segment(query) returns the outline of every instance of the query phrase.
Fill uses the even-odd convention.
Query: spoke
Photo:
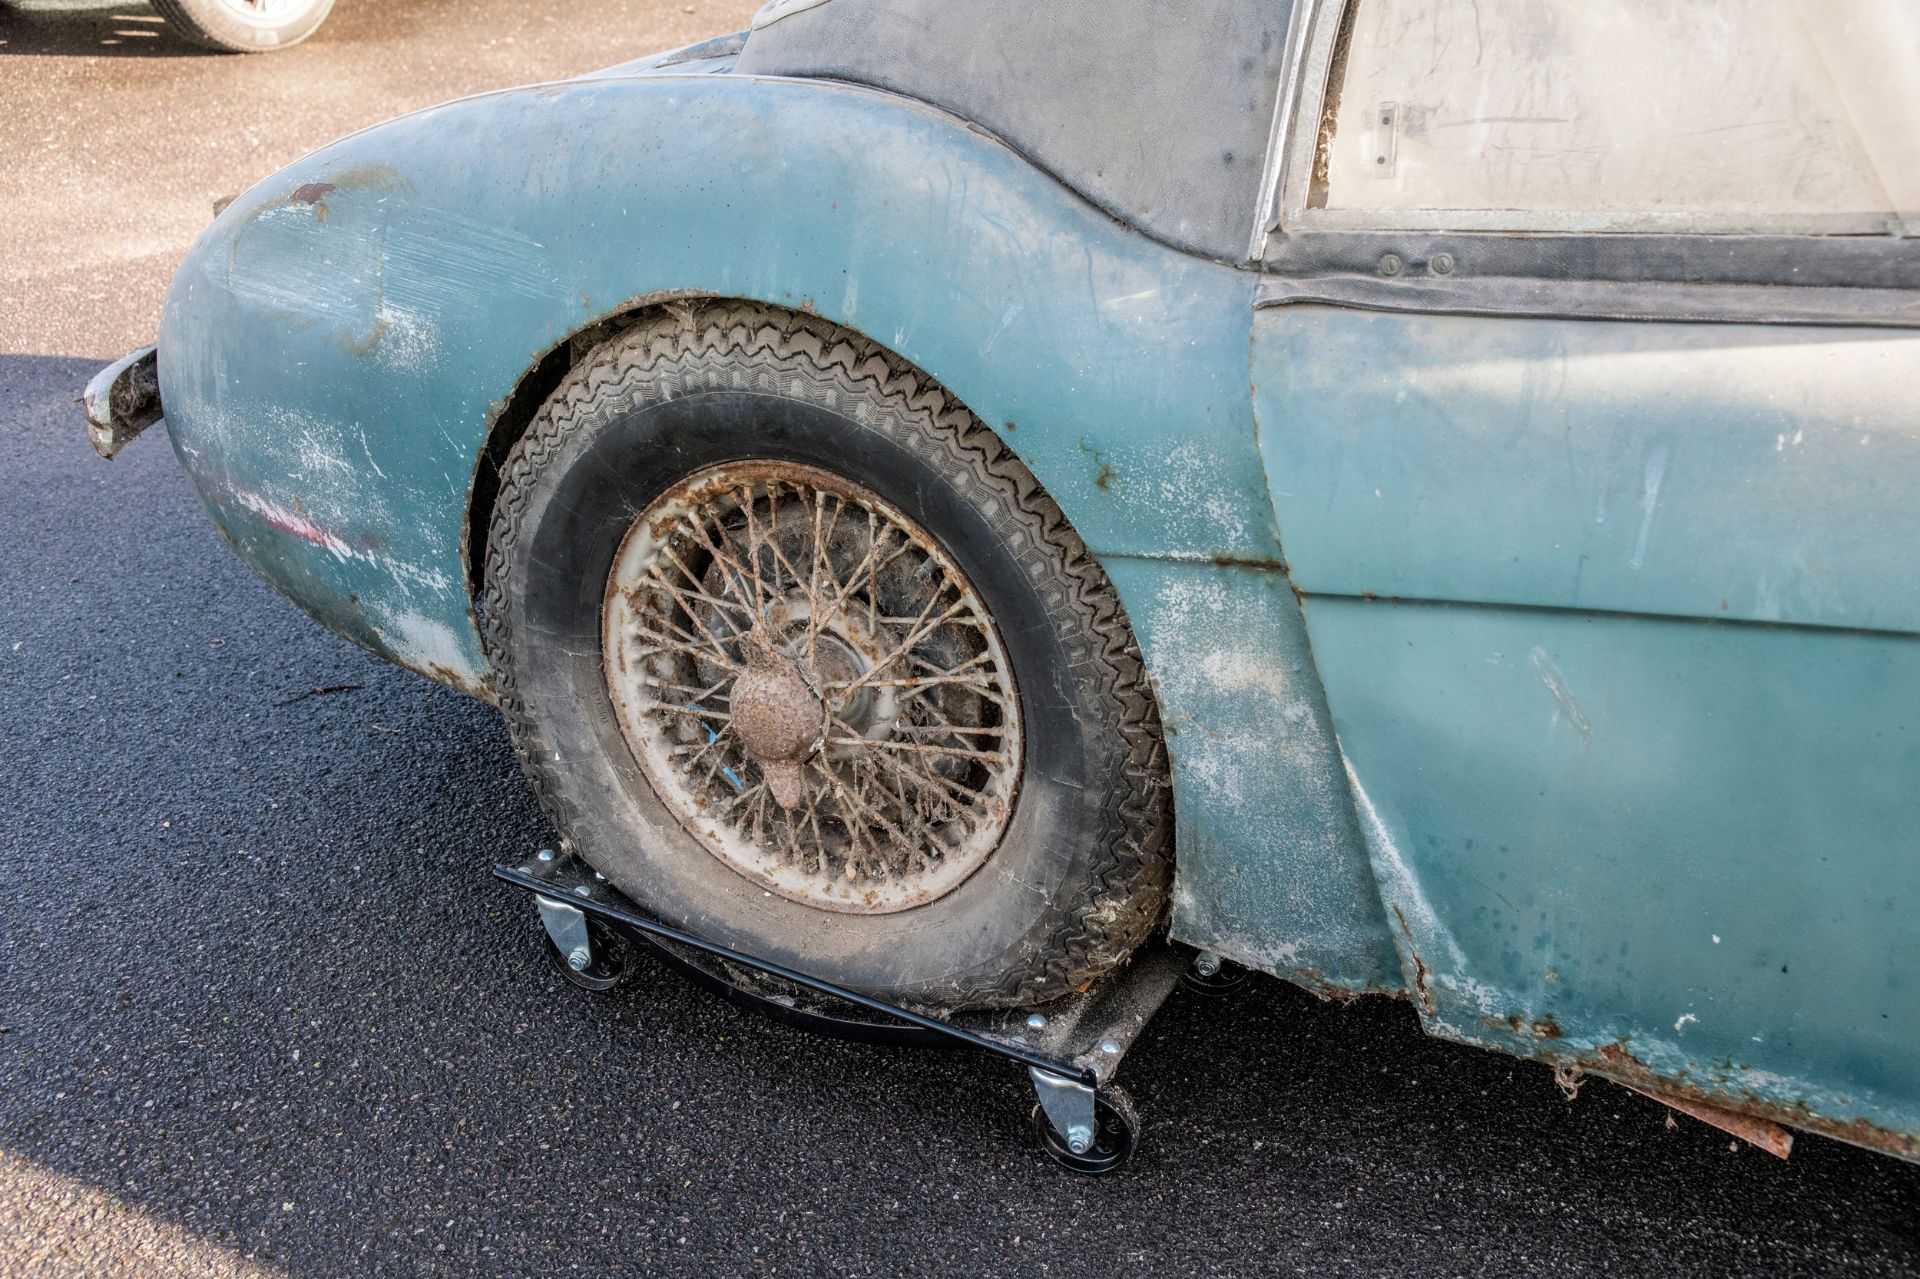
[[[850,690],[868,685],[872,673],[887,669],[897,660],[955,611],[965,607],[965,600],[958,600],[941,615],[923,623],[886,657],[875,663],[870,672],[846,686]],[[922,612],[923,619],[938,601],[939,596],[946,589],[944,585],[928,602],[927,609]]]
[[[662,702],[654,702],[645,709],[651,712],[669,713],[693,717],[702,720],[730,721],[731,717],[728,713],[694,706]]]
[[[667,651],[688,653],[733,671],[741,670],[742,666],[730,658],[716,642],[703,643],[699,638],[680,632],[669,623],[668,627],[676,635],[664,635],[636,622],[634,630],[640,637]]]
[[[713,646],[715,650],[723,659],[727,657],[724,643],[716,636],[701,616],[700,610],[689,608],[682,602],[681,610]],[[670,591],[674,589],[659,572],[657,565],[649,567],[653,578]],[[671,627],[671,621],[665,623]],[[680,628],[673,627],[676,632]]]
[[[876,765],[883,765],[916,786],[931,785],[947,792],[959,800],[963,807],[969,807],[979,800],[980,794],[938,774],[926,773],[912,766],[910,761],[883,754],[862,752],[855,760],[864,759]],[[851,727],[837,717],[830,717],[834,726],[842,732],[852,732]]]
[[[853,791],[844,785],[830,768],[816,764],[817,771],[827,778],[836,795],[855,809],[855,815],[865,820],[869,819],[884,829],[903,844],[910,843],[909,837],[896,826],[881,815],[868,808],[854,795]]]
[[[895,724],[891,731],[897,733],[930,734],[1006,736],[1005,728],[990,726],[965,727],[944,720],[939,724],[928,725],[910,724]]]
[[[892,679],[858,679],[850,681],[823,681],[821,687],[837,689],[842,688],[850,690],[856,687],[874,687],[921,688],[945,685],[962,685],[991,690],[992,686],[972,677],[951,674],[938,676],[909,677]]]
[[[938,827],[953,814],[971,805],[955,805],[946,796],[921,786],[912,788],[912,798],[899,787],[900,781],[915,782],[914,773],[895,770],[892,775],[896,785],[889,791],[880,791],[894,800],[902,822],[908,822],[920,830],[917,837],[906,842],[906,848],[923,867],[933,865],[933,847],[939,843]],[[876,761],[880,757],[861,757],[854,761],[854,772],[860,772],[860,764],[866,764],[866,774],[878,784],[881,779]]]
[[[751,621],[754,616],[753,610],[747,603],[727,600],[707,594],[703,590],[698,597],[739,612]],[[662,544],[662,552],[671,563],[691,582],[699,582],[703,580],[691,571],[669,544]]]
[[[764,548],[772,556],[771,579],[765,593],[765,600],[770,603],[784,597],[787,588],[781,577],[780,569],[785,568],[788,577],[796,584],[801,580],[798,570],[781,550],[782,537],[777,518],[780,500],[776,485],[769,480],[767,496],[767,533],[751,542],[756,574],[759,570],[760,549]]]
[[[733,579],[735,589],[745,598],[749,593],[745,588],[746,569],[718,542],[709,534],[706,523],[703,519],[695,517],[688,520],[695,534],[720,565],[725,573]],[[752,574],[752,588],[753,611],[756,617],[763,615],[764,602],[760,590],[760,579],[757,571]],[[723,536],[722,542],[727,540],[724,536],[726,529],[715,516],[716,524]]]
[[[609,665],[608,684],[627,726],[642,716],[648,736],[635,752],[661,797],[708,850],[769,889],[835,910],[898,910],[946,891],[991,852],[1009,816],[1021,737],[1010,672],[982,604],[925,531],[864,492],[795,475],[727,482],[698,506],[683,505],[664,522],[658,509],[641,514],[667,533],[625,567],[608,597],[608,635],[626,661]],[[863,703],[860,715],[829,713],[821,751],[802,763],[798,803],[786,809],[738,731],[735,679],[747,668],[740,642],[751,627],[788,654],[823,697]],[[825,653],[843,647],[879,657],[855,675]]]
[[[704,701],[732,683],[731,676],[703,690],[696,689],[691,686],[660,679],[643,672],[643,687],[667,689],[690,694],[690,700],[696,702]]]
[[[962,810],[969,810],[980,801],[980,795],[936,774],[925,773],[913,767],[910,762],[889,756],[876,754],[860,756],[875,766],[884,766],[919,789],[929,787],[943,792]]]
[[[751,620],[751,611],[741,604],[708,594],[703,590],[690,586],[677,586],[667,580],[657,564],[648,566],[649,580],[636,585],[635,590],[639,591],[658,586],[669,592],[675,602],[691,616],[695,613],[683,600],[689,598],[739,613]],[[666,554],[682,572],[687,573],[669,549]]]
[[[830,542],[846,505],[845,499],[835,495],[837,504],[831,522],[827,525],[823,539],[822,518],[826,496],[825,492],[816,490],[812,531],[813,539],[813,554],[809,569],[809,583],[808,592],[809,612],[806,649],[809,663],[814,661],[818,634],[822,623],[820,568],[826,557],[826,543]],[[836,600],[844,598],[843,585],[835,573],[834,592]]]
[[[993,762],[1004,762],[1006,758],[1004,753],[945,746],[932,743],[895,741],[887,739],[875,739],[856,736],[827,739],[826,745],[857,746],[872,749],[897,750],[954,756]]]
[[[766,792],[766,784],[764,779],[738,792],[728,800],[721,813],[729,813],[743,803],[749,803],[751,809]]]

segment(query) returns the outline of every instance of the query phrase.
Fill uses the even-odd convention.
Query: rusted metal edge
[[[1623,1087],[1701,1121],[1784,1160],[1790,1156],[1793,1142],[1793,1135],[1779,1123],[1724,1108],[1683,1098],[1667,1096],[1655,1090],[1628,1083],[1619,1083]]]
[[[157,349],[151,345],[133,352],[104,368],[89,381],[81,400],[85,408],[89,441],[100,456],[110,460],[128,443],[163,416],[157,373]]]
[[[1744,1124],[1768,1124],[1797,1129],[1912,1161],[1920,1161],[1920,1135],[1881,1128],[1863,1119],[1842,1120],[1814,1113],[1805,1102],[1783,1103],[1712,1089],[1659,1076],[1621,1044],[1605,1044],[1592,1053],[1568,1054],[1550,1050],[1537,1054],[1543,1060],[1571,1065],[1640,1093],[1771,1150],[1767,1144],[1721,1120]],[[1771,1151],[1785,1158],[1785,1150]]]

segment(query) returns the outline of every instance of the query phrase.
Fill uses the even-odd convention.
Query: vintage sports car
[[[258,184],[218,215],[178,270],[156,344],[103,373],[88,399],[98,446],[110,453],[158,415],[214,522],[259,575],[341,636],[499,707],[563,846],[653,922],[888,1005],[922,1011],[1045,1009],[1100,982],[1161,936],[1330,996],[1403,996],[1433,1034],[1615,1079],[1729,1124],[1791,1124],[1910,1158],[1920,1154],[1920,75],[1920,11],[1898,0],[1726,0],[1710,6],[1627,0],[1201,0],[1117,5],[1100,0],[775,0],[745,32],[580,78],[470,97],[347,137]]]

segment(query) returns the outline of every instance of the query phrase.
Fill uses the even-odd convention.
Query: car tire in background
[[[588,353],[550,396],[506,461],[488,539],[483,617],[498,694],[521,761],[568,847],[661,920],[879,997],[932,1007],[1014,1007],[1062,995],[1119,964],[1162,923],[1170,873],[1171,799],[1158,714],[1127,619],[1107,578],[1058,508],[1001,440],[928,378],[864,339],[810,316],[736,303],[695,303],[653,316]]]
[[[237,52],[268,52],[295,44],[312,34],[326,18],[335,0],[151,0],[154,6],[170,25],[195,42],[216,49]]]

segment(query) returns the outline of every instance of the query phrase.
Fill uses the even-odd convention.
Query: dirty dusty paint
[[[747,297],[807,309],[869,335],[937,376],[988,422],[1020,421],[1019,450],[1097,552],[1270,562],[1278,556],[1244,387],[1252,276],[1166,250],[1097,213],[1003,147],[943,115],[880,94],[825,84],[671,76],[584,81],[468,99],[347,138],[246,192],[208,230],[177,274],[162,326],[163,384],[177,450],[221,524],[257,570],[331,625],[417,669],[438,668],[475,690],[486,670],[462,585],[467,491],[489,421],[534,361],[631,299],[670,293]],[[312,523],[320,542],[275,526],[239,499],[242,492]],[[512,181],[502,183],[500,156],[511,151]]]
[[[1920,374],[1920,342],[1906,332],[1383,315],[1304,307],[1260,310],[1253,339],[1256,404],[1275,507],[1407,986],[1432,1033],[1620,1077],[1629,1048],[1641,1085],[1909,1154],[1920,1123],[1920,935],[1910,924],[1920,906],[1920,637],[1920,596],[1900,584],[1920,580],[1920,408],[1886,392]]]
[[[1193,724],[1191,743],[1174,747],[1187,934],[1328,993],[1398,984],[1338,782],[1310,665],[1297,644],[1276,660],[1234,627],[1298,635],[1294,601],[1275,576],[1278,556],[1245,387],[1252,276],[1183,256],[1122,228],[995,143],[943,116],[872,93],[820,85],[699,78],[580,83],[469,100],[356,135],[241,196],[189,256],[172,291],[162,337],[175,445],[224,529],[257,570],[335,629],[447,682],[475,689],[486,670],[462,590],[467,488],[490,423],[534,362],[632,299],[709,294],[755,298],[810,311],[867,334],[927,370],[1012,441],[1096,552],[1142,557],[1116,581],[1147,649],[1236,680],[1217,687],[1172,668],[1160,691],[1169,722]],[[1233,598],[1231,616],[1194,604],[1218,650],[1209,657],[1189,639],[1180,590],[1205,578]],[[1216,860],[1245,881],[1204,904],[1185,890]],[[1281,892],[1284,922],[1254,904],[1262,883]],[[513,180],[503,187],[497,157],[512,138]],[[1282,714],[1287,759],[1268,750]],[[1253,752],[1230,761],[1219,742]]]
[[[1305,612],[1408,983],[1430,1031],[1470,1043],[1579,1061],[1625,1036],[1655,1075],[1718,1100],[1749,1098],[1899,1133],[1919,1131],[1920,938],[1910,924],[1920,888],[1912,837],[1920,820],[1920,643],[1901,637],[1526,610],[1309,598]]]
[[[1304,592],[1516,604],[1920,632],[1920,592],[1892,585],[1920,580],[1920,399],[1894,390],[1920,385],[1920,332],[1909,330],[1424,316],[1308,307],[1262,308],[1257,324],[1254,379],[1286,422],[1260,440],[1277,494],[1289,563]]]
[[[1178,851],[1172,933],[1248,966],[1289,978],[1325,996],[1401,990],[1401,980],[1300,617],[1299,605],[1279,571],[1234,566],[1186,565],[1110,556],[1106,568],[1129,604],[1162,707],[1175,786]]]

